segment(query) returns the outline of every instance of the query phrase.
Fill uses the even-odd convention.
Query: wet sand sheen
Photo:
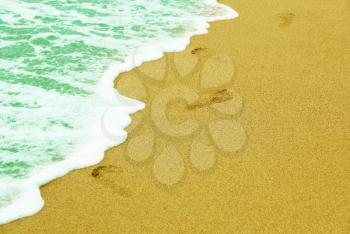
[[[240,18],[233,21],[213,23],[208,35],[195,37],[187,51],[176,54],[169,54],[159,61],[146,64],[139,69],[121,75],[116,84],[122,94],[145,101],[146,109],[133,116],[133,121],[128,130],[130,137],[125,144],[107,151],[105,160],[98,166],[76,171],[43,187],[42,192],[47,206],[38,214],[0,227],[0,233],[62,233],[167,232],[177,232],[292,233],[347,233],[350,228],[350,176],[349,146],[350,85],[348,79],[350,72],[349,40],[350,34],[348,30],[350,8],[346,0],[330,1],[268,1],[238,0],[233,3],[222,1],[240,12]],[[217,68],[210,76],[217,76],[215,82],[204,77]],[[188,127],[176,127],[184,121],[190,121]],[[184,91],[181,99],[176,99],[180,90]]]

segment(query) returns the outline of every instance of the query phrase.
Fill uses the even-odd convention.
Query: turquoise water
[[[100,115],[106,107],[113,106],[128,109],[115,118],[123,118],[124,122],[120,126],[120,130],[128,124],[127,115],[139,108],[122,101],[109,98],[99,87],[103,75],[109,67],[125,64],[128,57],[132,55],[140,46],[183,37],[199,30],[198,22],[228,16],[228,9],[212,1],[194,0],[34,0],[0,0],[0,223],[32,213],[39,208],[40,204],[27,212],[23,206],[21,212],[11,208],[11,213],[5,214],[9,207],[16,207],[16,201],[19,205],[29,188],[21,183],[42,174],[46,167],[62,162],[79,150],[80,146],[85,146],[92,141],[99,145],[98,131]],[[37,186],[65,172],[54,172],[46,178],[41,178],[29,186]],[[101,142],[101,153],[110,144]],[[76,154],[80,157],[77,161],[84,161],[84,154]],[[121,138],[112,143],[119,143],[125,138],[121,133]]]

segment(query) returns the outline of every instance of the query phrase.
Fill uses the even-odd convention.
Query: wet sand
[[[72,172],[42,187],[42,194],[45,200],[45,207],[40,213],[0,227],[0,233],[239,233],[350,233],[350,227],[350,53],[350,2],[346,0],[325,1],[313,0],[278,1],[224,0],[226,4],[230,5],[240,13],[240,19],[213,23],[208,35],[197,36],[192,39],[191,46],[185,52],[167,55],[161,60],[145,64],[140,68],[121,75],[115,83],[121,94],[144,101],[147,108],[132,117],[133,121],[127,130],[130,135],[125,143],[106,152],[105,160],[96,166]]]

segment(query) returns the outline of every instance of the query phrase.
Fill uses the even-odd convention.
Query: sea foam
[[[113,87],[113,81],[118,74],[139,66],[144,62],[161,58],[165,52],[174,52],[184,50],[189,43],[191,36],[207,33],[210,21],[229,19],[239,16],[236,12],[228,7],[211,0],[170,0],[166,1],[152,0],[138,0],[132,1],[110,0],[106,1],[96,0],[76,1],[62,0],[50,1],[16,0],[10,1],[0,0],[0,195],[0,225],[36,213],[42,208],[44,203],[38,187],[73,170],[96,164],[102,160],[106,149],[123,142],[128,137],[124,129],[130,122],[130,114],[144,108],[143,103],[121,96]]]

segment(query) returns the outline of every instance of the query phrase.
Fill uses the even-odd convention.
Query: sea
[[[126,139],[127,135],[124,129],[131,121],[129,115],[145,107],[143,103],[122,96],[114,89],[113,80],[121,73],[141,65],[144,62],[161,58],[165,52],[174,52],[184,50],[189,43],[191,36],[208,32],[209,22],[219,20],[229,19],[239,16],[234,10],[213,0],[0,0],[0,225],[36,213],[43,207],[44,203],[39,190],[40,186],[75,169],[86,167],[96,164],[102,160],[106,149],[122,143]]]

